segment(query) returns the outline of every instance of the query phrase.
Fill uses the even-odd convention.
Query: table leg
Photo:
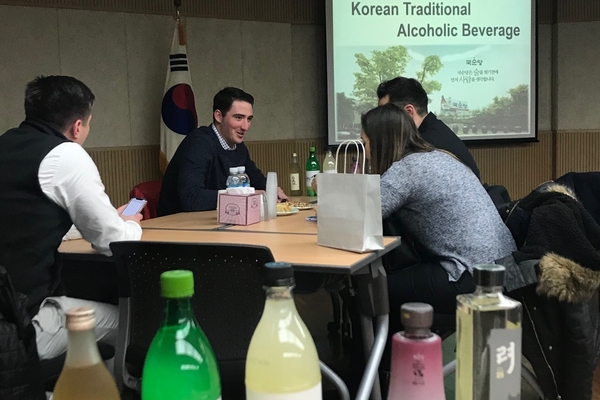
[[[380,259],[378,259],[369,265],[369,273],[356,275],[362,336],[367,363],[365,369],[356,398],[358,400],[367,400],[370,392],[372,400],[382,400],[378,374],[378,369],[382,356],[387,338],[389,323],[389,310],[387,280],[387,276]],[[376,317],[376,327],[375,336],[373,332],[373,321]]]

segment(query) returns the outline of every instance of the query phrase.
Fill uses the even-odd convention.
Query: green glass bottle
[[[186,270],[171,270],[160,275],[161,295],[165,300],[165,305],[162,325],[151,343],[145,362],[142,377],[142,400],[221,400],[221,388],[216,358],[207,338],[198,325],[191,306],[191,298],[194,293],[193,272]]]
[[[310,154],[306,162],[306,188],[308,196],[315,196],[317,195],[312,185],[314,179],[316,179],[316,175],[320,172],[320,165],[318,160],[315,155],[315,147],[309,147]]]

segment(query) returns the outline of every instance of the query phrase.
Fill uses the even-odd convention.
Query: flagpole
[[[161,146],[159,158],[159,167],[163,173],[179,145],[186,135],[198,127],[197,115],[188,62],[186,45],[187,41],[186,25],[180,11],[182,0],[174,0],[175,11],[174,16],[175,24],[165,83],[165,88],[161,106],[161,125],[160,129],[161,139]]]

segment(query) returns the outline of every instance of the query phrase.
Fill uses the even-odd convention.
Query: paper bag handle
[[[343,173],[346,173],[347,160],[347,156],[348,146],[353,144],[356,148],[357,152],[357,158],[360,162],[361,150],[362,147],[363,160],[362,165],[362,174],[366,173],[365,172],[366,156],[366,151],[362,140],[343,140],[338,147],[336,153],[336,168],[339,163],[338,161],[340,149],[343,145],[345,149],[344,154]]]

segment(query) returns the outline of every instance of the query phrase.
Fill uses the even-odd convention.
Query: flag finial
[[[180,20],[180,9],[182,2],[182,0],[174,0],[174,5],[176,9],[176,16],[175,14],[176,19]]]

